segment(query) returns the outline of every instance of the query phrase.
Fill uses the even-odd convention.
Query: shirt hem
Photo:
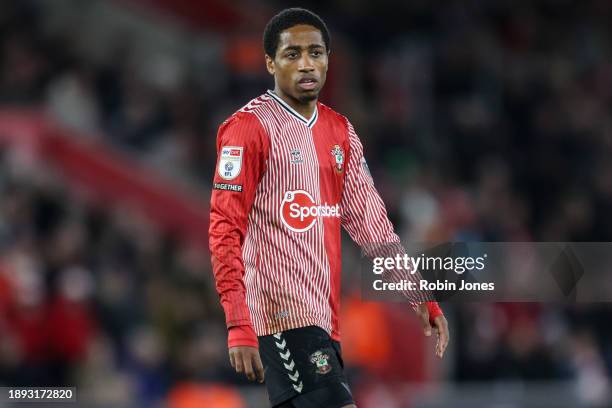
[[[331,337],[335,340],[340,341],[340,335],[325,327],[321,319],[313,318],[301,318],[299,323],[288,323],[280,325],[275,325],[271,327],[267,327],[263,330],[257,330],[257,326],[255,330],[258,337],[270,335],[289,330],[296,329],[309,326],[317,326],[323,330]]]

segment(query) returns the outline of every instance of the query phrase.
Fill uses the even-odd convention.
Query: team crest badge
[[[334,146],[331,151],[331,153],[335,161],[335,167],[338,172],[342,172],[343,171],[344,161],[344,152],[342,148],[338,145],[334,145]]]
[[[310,362],[316,365],[316,372],[319,374],[326,374],[330,372],[332,368],[329,362],[329,356],[321,351],[315,351],[310,357]]]
[[[226,180],[231,180],[235,178],[240,174],[242,162],[243,152],[243,147],[227,146],[223,146],[220,152],[220,155],[218,167],[218,172],[219,176]]]

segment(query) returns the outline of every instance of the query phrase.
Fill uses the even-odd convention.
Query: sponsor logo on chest
[[[281,220],[286,227],[295,232],[304,232],[310,230],[316,223],[318,218],[327,217],[340,217],[340,208],[338,204],[332,205],[326,204],[316,204],[311,194],[303,190],[294,190],[285,192],[280,208],[280,214]]]

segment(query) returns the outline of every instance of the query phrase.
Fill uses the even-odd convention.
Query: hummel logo
[[[292,356],[290,351],[287,347],[286,339],[282,339],[282,332],[273,334],[274,338],[280,342],[274,342],[277,348],[284,351],[286,347],[287,348],[284,353],[279,351],[279,356],[288,363],[283,362],[285,369],[289,371],[287,374],[290,380],[294,383],[298,382],[299,376],[299,371],[295,367],[295,361],[289,358]],[[303,383],[301,380],[298,384],[292,384],[293,388],[299,393],[301,393],[303,388]],[[295,374],[293,372],[295,368]]]
[[[300,381],[299,385],[297,385],[293,384],[293,388],[299,393],[301,393],[301,391],[303,387],[303,383]]]
[[[301,151],[298,149],[292,149],[291,152],[291,157],[292,155],[291,162],[291,163],[296,164],[304,162],[301,154]]]

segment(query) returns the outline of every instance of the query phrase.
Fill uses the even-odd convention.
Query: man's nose
[[[298,68],[301,71],[310,71],[314,70],[314,65],[312,60],[308,54],[307,53],[301,57],[299,61]]]

